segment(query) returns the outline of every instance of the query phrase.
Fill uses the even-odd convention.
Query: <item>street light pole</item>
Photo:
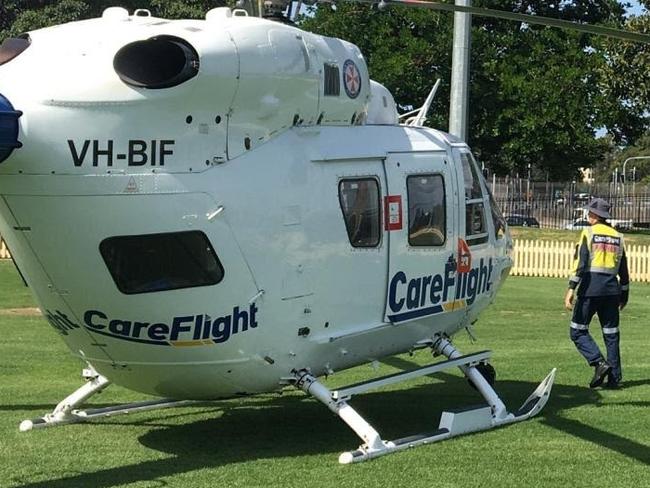
[[[635,157],[630,157],[625,160],[623,164],[623,183],[625,186],[626,178],[626,165],[628,161],[635,160],[641,160],[650,159],[650,156],[637,156]]]

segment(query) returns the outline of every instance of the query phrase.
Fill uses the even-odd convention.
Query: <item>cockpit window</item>
[[[110,237],[100,243],[100,252],[119,290],[126,294],[136,294],[212,285],[219,283],[223,279],[224,270],[206,235],[199,231],[187,231],[185,232]]]
[[[9,38],[4,40],[0,46],[0,66],[7,63],[15,58],[27,49],[31,44],[31,38],[27,35],[16,38]]]
[[[496,201],[488,185],[486,185],[489,197],[490,204],[494,228],[495,236],[497,240],[501,239],[505,236],[506,230],[506,222]]]
[[[115,56],[113,64],[116,72],[122,81],[136,87],[152,89],[161,89],[176,86],[196,76],[199,70],[199,56],[195,49],[186,41],[180,38],[172,36],[159,36],[145,40],[133,42],[121,48]]]
[[[471,153],[467,152],[461,152],[460,157],[462,164],[464,178],[465,196],[465,212],[466,218],[465,239],[470,246],[484,243],[488,241],[488,235],[483,194],[481,187],[479,173]]]
[[[344,179],[339,182],[339,199],[350,243],[355,247],[377,247],[380,242],[381,231],[379,193],[378,181],[373,178],[364,178],[360,179]]]

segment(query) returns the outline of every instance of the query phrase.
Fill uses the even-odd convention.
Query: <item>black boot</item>
[[[611,369],[611,367],[605,360],[601,360],[593,367],[595,368],[593,377],[589,384],[590,388],[595,388],[601,385],[607,375]]]

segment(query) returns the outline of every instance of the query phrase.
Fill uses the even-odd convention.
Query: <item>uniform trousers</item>
[[[607,361],[612,367],[609,374],[609,381],[619,382],[622,378],[622,373],[619,344],[620,339],[619,324],[619,295],[588,297],[577,297],[570,326],[570,336],[576,347],[590,365],[595,366],[604,357],[589,332],[589,325],[594,314],[598,314],[607,353]]]

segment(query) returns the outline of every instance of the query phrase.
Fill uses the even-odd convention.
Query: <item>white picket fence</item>
[[[518,276],[561,277],[568,278],[572,272],[573,260],[575,249],[575,243],[537,240],[514,240],[514,264],[511,275]],[[650,246],[644,245],[626,245],[626,253],[631,282],[650,282]]]
[[[10,259],[11,257],[8,249],[5,243],[1,238],[0,241],[0,259]]]
[[[575,243],[537,240],[514,240],[514,266],[510,274],[517,276],[559,277],[568,278],[572,270]],[[650,246],[644,245],[627,245],[626,252],[631,280],[637,282],[650,282]],[[0,238],[0,259],[9,259],[10,255],[5,243]]]

